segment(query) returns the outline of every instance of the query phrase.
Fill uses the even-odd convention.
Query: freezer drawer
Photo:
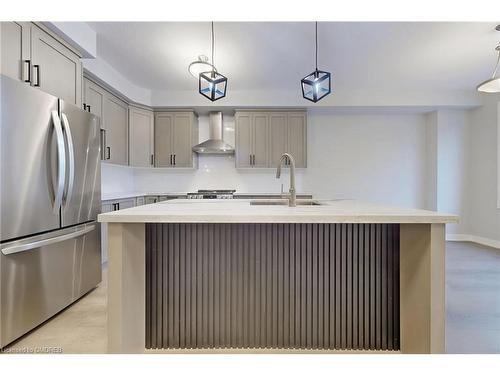
[[[101,280],[100,229],[98,223],[93,223],[82,225],[0,245],[0,348],[4,346],[31,330],[76,300],[97,285]]]

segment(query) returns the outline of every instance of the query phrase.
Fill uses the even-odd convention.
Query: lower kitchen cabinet
[[[146,196],[145,199],[145,204],[150,204],[157,203],[159,200],[158,196]]]
[[[154,167],[154,116],[153,111],[134,106],[129,106],[129,165],[136,167]]]

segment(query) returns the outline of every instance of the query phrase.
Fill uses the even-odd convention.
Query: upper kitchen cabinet
[[[103,117],[101,126],[105,131],[105,161],[115,164],[128,165],[128,104],[117,97],[107,92],[105,92]]]
[[[286,152],[290,153],[294,158],[296,167],[299,168],[306,168],[307,164],[307,116],[305,112],[289,112],[287,118],[287,131],[286,140],[287,147]]]
[[[31,23],[27,22],[0,22],[1,34],[1,73],[11,78],[29,83],[31,74],[30,65],[30,46],[31,42],[30,38],[31,28]]]
[[[134,106],[129,106],[129,162],[130,166],[139,167],[154,167],[154,116],[153,111]]]
[[[101,128],[103,132],[102,144],[103,150],[103,161],[115,164],[128,165],[129,157],[129,146],[128,142],[129,138],[129,115],[128,104],[107,90],[87,78],[84,78],[83,103],[84,109],[99,117]]]
[[[294,157],[297,168],[305,168],[307,164],[307,114],[303,111],[237,111],[235,116],[236,136],[236,168],[250,168],[254,167],[267,168],[275,168],[282,154],[288,152]],[[289,163],[285,160],[285,166]]]
[[[31,85],[60,98],[70,103],[81,106],[82,81],[82,68],[79,56],[63,44],[36,25],[32,25],[31,30]]]
[[[194,112],[187,111],[185,112],[159,112],[155,114],[154,127],[154,142],[155,158],[154,165],[157,167],[180,168],[196,168],[196,154],[192,151],[192,147],[198,143],[198,120]]]
[[[269,115],[264,112],[241,112],[237,111],[235,117],[235,124],[236,132],[235,136],[236,142],[236,168],[264,168],[269,166],[269,154],[268,135]]]
[[[71,49],[60,39],[35,24],[28,22],[1,22],[1,70],[2,74],[29,84],[73,104],[81,106],[82,70],[80,56]]]
[[[83,93],[84,97],[83,100],[83,109],[88,111],[97,116],[101,119],[101,128],[104,128],[102,123],[104,106],[106,92],[103,88],[86,78],[84,78],[84,88]]]
[[[279,161],[282,154],[286,152],[288,148],[287,141],[287,137],[288,129],[287,122],[288,114],[285,112],[278,112],[274,113],[269,113],[269,119],[270,125],[269,130],[270,152],[270,167],[276,167]]]

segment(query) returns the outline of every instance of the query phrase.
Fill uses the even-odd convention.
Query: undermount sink
[[[275,205],[286,206],[290,205],[288,199],[280,199],[278,200],[254,200],[250,201],[250,205],[261,205],[265,206],[270,205],[270,206]],[[296,202],[296,206],[318,206],[322,205],[322,203],[318,201],[314,200],[297,200]]]

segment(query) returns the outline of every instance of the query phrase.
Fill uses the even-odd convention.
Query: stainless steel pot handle
[[[74,148],[69,122],[65,113],[62,113],[61,115],[64,133],[66,134],[68,148],[69,170],[69,175],[68,186],[65,194],[64,201],[65,203],[71,200],[71,198],[73,191],[74,183],[75,167]]]
[[[88,226],[83,229],[63,235],[56,237],[51,238],[18,245],[8,246],[1,249],[2,254],[7,255],[26,251],[31,250],[36,248],[53,244],[74,238],[79,237],[94,230],[96,225],[92,224],[93,225]]]
[[[57,111],[53,110],[51,114],[57,140],[57,154],[58,158],[57,185],[55,190],[55,194],[53,206],[53,212],[57,213],[61,207],[64,189],[65,181],[66,160],[65,155],[65,146],[64,137],[62,129],[61,122]]]

